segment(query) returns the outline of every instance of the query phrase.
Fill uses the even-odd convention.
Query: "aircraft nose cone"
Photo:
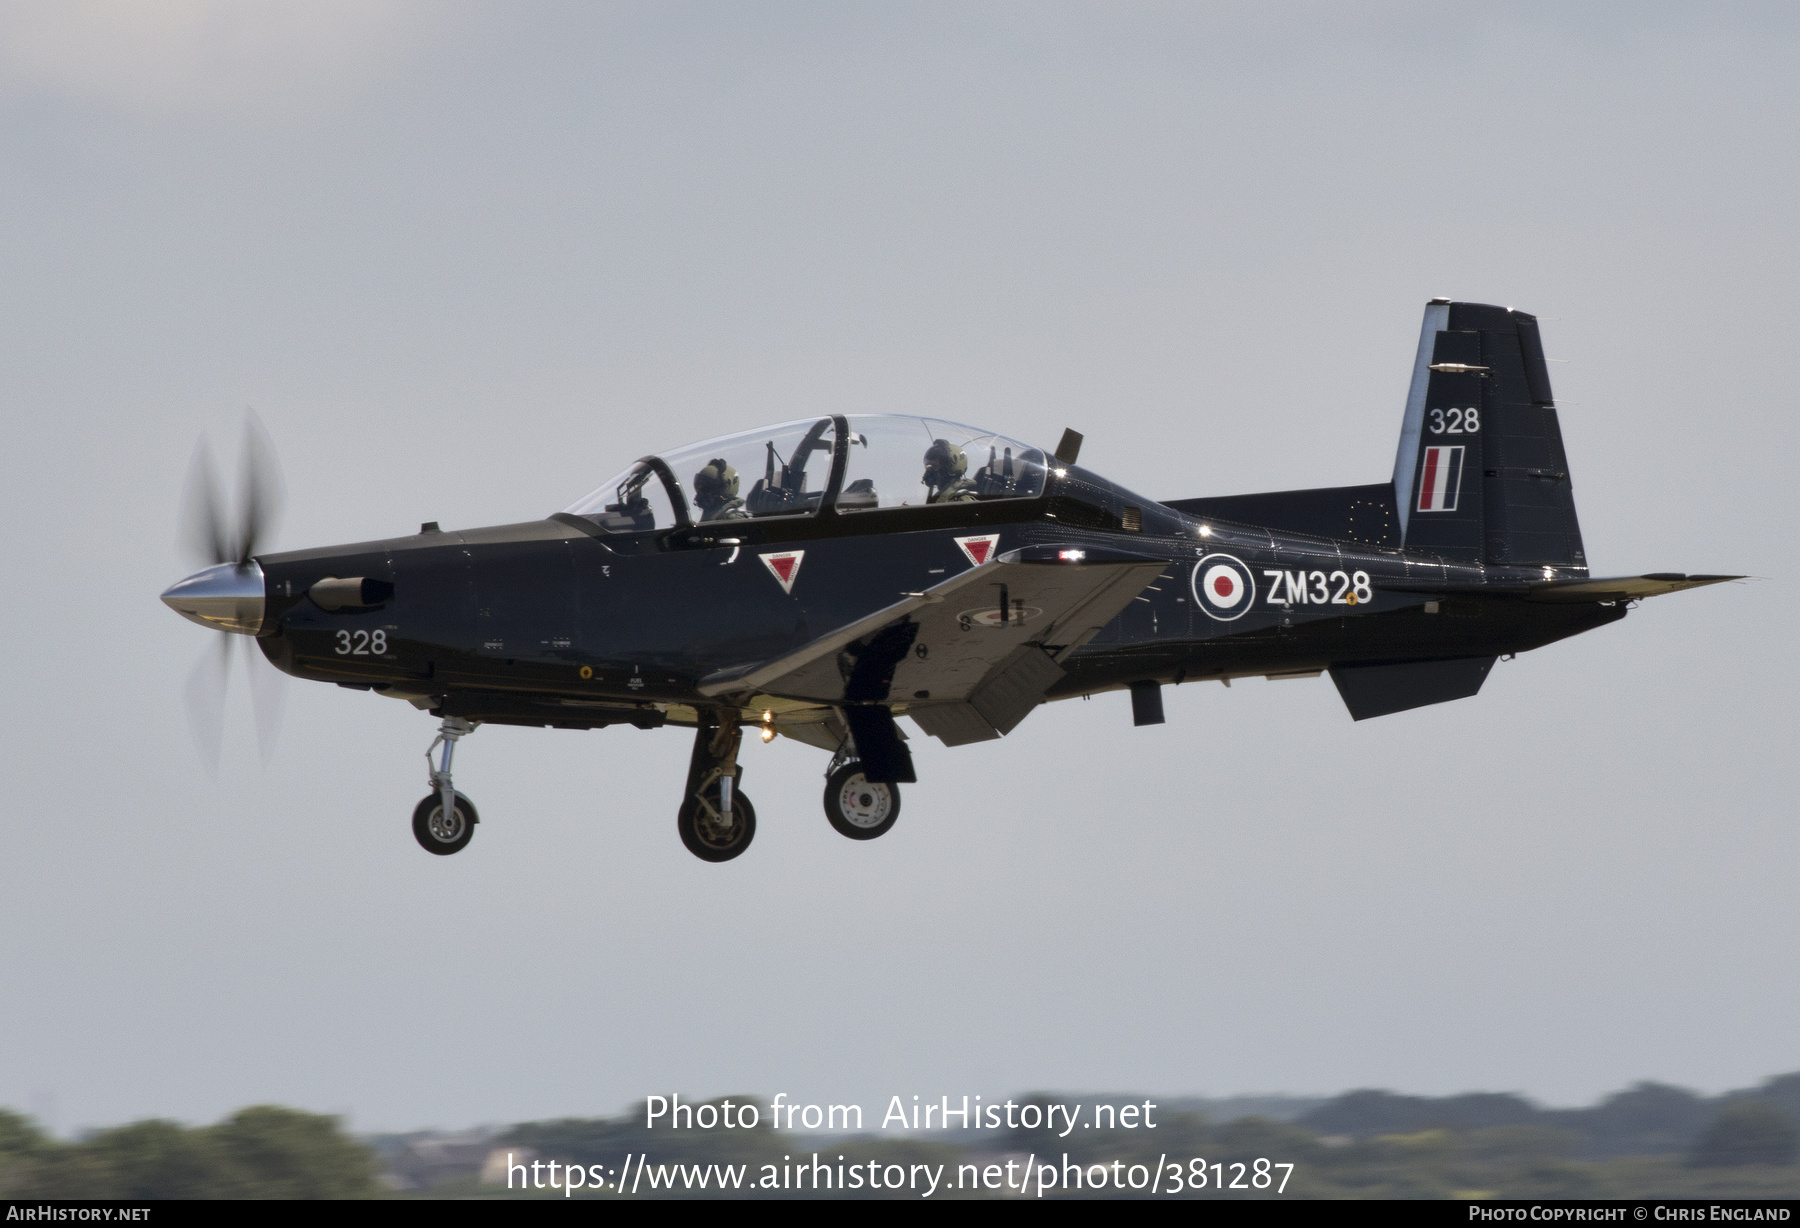
[[[161,594],[161,601],[187,619],[214,629],[255,636],[261,628],[265,609],[265,589],[263,572],[255,560],[243,565],[227,563],[206,568],[174,584]]]

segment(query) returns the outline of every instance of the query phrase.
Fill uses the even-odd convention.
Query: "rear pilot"
[[[963,450],[943,439],[935,439],[923,457],[926,467],[921,481],[927,488],[927,504],[977,500],[977,495],[974,483],[966,478],[967,460]]]

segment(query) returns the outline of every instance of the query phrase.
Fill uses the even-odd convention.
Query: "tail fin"
[[[1427,304],[1396,461],[1394,486],[1403,544],[1461,561],[1512,565],[1587,568],[1562,440],[1536,317],[1500,307],[1439,299]]]

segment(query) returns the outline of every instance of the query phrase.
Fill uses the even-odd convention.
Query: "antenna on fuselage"
[[[1076,463],[1084,437],[1082,434],[1071,429],[1065,429],[1061,440],[1054,454],[1056,459],[1066,465],[1072,465]]]

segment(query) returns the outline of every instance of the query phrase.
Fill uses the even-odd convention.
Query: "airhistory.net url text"
[[[941,1191],[989,1191],[1034,1198],[1061,1191],[1105,1191],[1172,1195],[1207,1190],[1284,1191],[1295,1165],[1261,1158],[1250,1162],[1210,1163],[1200,1157],[1172,1160],[1164,1154],[1155,1165],[1117,1161],[1084,1165],[1063,1154],[1060,1162],[1039,1162],[1035,1155],[987,1163],[905,1164],[821,1159],[819,1154],[762,1165],[651,1163],[645,1153],[628,1153],[618,1168],[537,1160],[518,1161],[508,1152],[507,1189],[561,1190],[567,1198],[578,1192],[636,1194],[667,1191],[740,1190],[748,1192],[839,1191],[908,1191],[927,1198]]]

